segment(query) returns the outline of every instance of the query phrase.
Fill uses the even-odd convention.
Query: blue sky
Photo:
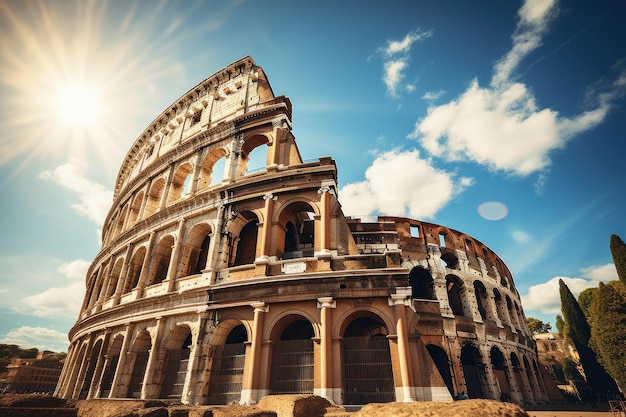
[[[617,277],[608,247],[611,233],[626,238],[626,189],[623,170],[626,151],[626,4],[621,0],[573,1],[454,0],[432,1],[250,1],[68,1],[0,0],[0,125],[0,234],[0,342],[65,351],[68,331],[76,319],[84,293],[84,273],[99,249],[99,229],[111,202],[113,185],[122,159],[141,131],[167,106],[199,81],[247,54],[265,69],[275,94],[289,96],[293,104],[293,131],[304,159],[333,156],[339,168],[339,198],[347,214],[361,216],[384,214],[412,217],[441,224],[468,233],[497,252],[510,267],[528,315],[553,323],[559,308],[557,279],[563,278],[574,293]]]

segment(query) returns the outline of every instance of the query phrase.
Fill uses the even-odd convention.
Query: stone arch
[[[150,275],[146,286],[154,285],[161,282],[167,278],[167,274],[171,260],[171,256],[174,244],[174,237],[171,235],[166,235],[159,240],[152,257]]]
[[[185,162],[177,168],[173,176],[167,196],[167,205],[171,204],[186,195],[191,191],[191,187],[193,168],[192,164],[188,162]]]
[[[200,223],[193,226],[188,233],[186,238],[180,265],[182,276],[200,274],[207,266],[208,255],[211,242],[211,237],[213,233],[211,225],[204,223]]]
[[[494,301],[496,305],[497,315],[499,319],[500,319],[502,323],[508,323],[508,320],[506,311],[506,304],[500,293],[499,289],[494,288],[493,291],[494,297]]]
[[[432,344],[427,344],[426,348],[432,359],[449,392],[452,398],[455,394],[454,391],[451,366],[452,364],[448,357],[448,356],[444,349],[439,346]]]
[[[203,388],[204,396],[208,404],[228,404],[240,401],[242,388],[246,349],[246,343],[250,340],[247,327],[239,320],[229,319],[220,323],[214,334],[215,338],[214,350],[209,381]]]
[[[343,388],[344,392],[343,399],[343,405],[360,405],[374,402],[379,403],[396,401],[390,347],[388,339],[388,328],[381,318],[367,311],[353,313],[346,321],[343,333]]]
[[[115,294],[120,278],[121,271],[124,263],[124,259],[123,257],[116,260],[112,269],[109,275],[109,282],[108,287],[105,294],[104,300],[107,300]]]
[[[89,357],[87,369],[85,375],[83,379],[82,387],[79,394],[79,399],[86,399],[88,395],[89,391],[95,375],[96,365],[100,356],[103,343],[102,339],[100,337],[94,344],[91,348],[91,352],[89,353]]]
[[[428,270],[421,266],[417,266],[410,271],[409,276],[409,285],[412,289],[412,298],[417,299],[422,299],[435,300],[436,298],[434,290],[434,279]]]
[[[314,347],[313,340],[315,333],[313,326],[307,317],[297,314],[286,314],[274,323],[270,332],[270,339],[273,343],[270,376],[270,393],[275,394],[312,394],[314,387]]]
[[[492,370],[498,384],[500,392],[500,398],[510,397],[511,389],[509,382],[508,367],[507,367],[505,358],[501,350],[494,346],[490,351],[491,364]]]
[[[286,259],[290,259],[313,256],[315,247],[315,218],[318,214],[317,206],[305,200],[291,200],[282,206],[275,216],[277,220],[276,247],[276,255],[281,258]]]
[[[146,204],[144,211],[143,217],[144,219],[150,216],[155,213],[158,209],[160,204],[161,198],[165,188],[165,178],[161,177],[153,181],[148,192]]]
[[[134,198],[132,203],[130,207],[129,222],[128,224],[130,225],[136,222],[139,218],[142,203],[143,203],[144,192],[140,190]]]
[[[229,154],[226,148],[217,148],[209,151],[202,163],[200,169],[200,173],[198,183],[198,190],[204,189],[209,187],[216,183],[221,183],[224,176],[225,160]],[[221,167],[221,173],[218,171]]]
[[[124,230],[125,222],[128,210],[128,204],[126,204],[119,212],[116,221],[115,231],[114,236],[118,235]]]
[[[142,246],[137,248],[131,259],[125,281],[125,285],[122,293],[127,293],[131,291],[139,285],[139,280],[141,273],[146,254],[146,246]]]
[[[257,256],[256,254],[257,250],[258,226],[259,221],[257,215],[251,211],[245,211],[237,215],[230,226],[230,230],[233,237],[230,243],[231,251],[229,266],[235,266],[249,264],[253,263]]]
[[[117,334],[109,344],[108,348],[106,351],[106,360],[104,366],[98,397],[103,398],[109,398],[113,381],[117,368],[124,339],[123,334]]]
[[[489,305],[486,288],[482,282],[476,279],[473,284],[475,296],[477,304],[477,308],[483,321],[490,317],[488,317],[487,309]]]
[[[522,360],[526,374],[527,380],[530,387],[531,394],[533,395],[535,402],[541,397],[537,383],[537,380],[533,374],[533,370],[526,356],[527,355],[522,355]]]
[[[446,275],[446,287],[448,298],[448,302],[453,314],[456,316],[461,316],[472,317],[471,313],[466,310],[464,300],[466,289],[463,280],[457,276],[452,274]]]
[[[192,333],[189,325],[176,325],[169,333],[164,345],[166,351],[165,366],[160,396],[159,398],[172,399],[181,399],[190,356],[191,348],[193,341]]]
[[[505,296],[506,305],[506,309],[507,309],[510,320],[510,324],[516,327],[519,327],[518,318],[516,313],[514,309],[513,303],[509,295]]]
[[[146,370],[148,362],[149,353],[152,347],[152,341],[149,332],[146,330],[142,330],[136,337],[130,351],[131,359],[128,368],[132,370],[130,374],[130,378],[125,398],[141,398],[141,393]]]
[[[468,398],[484,398],[485,394],[484,393],[483,386],[487,385],[484,369],[485,368],[481,354],[477,347],[467,343],[461,350],[461,364],[463,371]]]
[[[238,169],[237,178],[247,174],[262,170],[265,170],[268,164],[268,146],[263,146],[269,144],[271,141],[269,137],[264,134],[258,133],[247,136],[241,150],[241,159]],[[250,166],[251,161],[256,165],[254,166]]]
[[[524,401],[530,401],[529,394],[529,390],[524,380],[523,370],[518,356],[514,351],[510,355],[511,366],[512,366],[514,376],[517,383],[518,387],[521,392]]]

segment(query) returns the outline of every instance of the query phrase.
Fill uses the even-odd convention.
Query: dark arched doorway
[[[314,334],[313,329],[309,321],[302,319],[297,319],[285,327],[279,339],[275,343],[272,358],[271,383],[270,389],[273,394],[312,394],[314,389],[314,351],[313,340]]]
[[[359,405],[371,403],[381,403],[395,401],[395,389],[389,343],[387,336],[388,332],[385,326],[377,318],[363,317],[355,320],[348,326],[344,334],[343,342],[344,370],[344,405]]]
[[[245,327],[241,324],[232,328],[224,344],[215,348],[209,386],[208,404],[227,404],[240,401],[241,395],[245,358],[245,343],[247,340],[247,333]]]
[[[454,393],[452,377],[449,358],[444,350],[440,347],[429,343],[426,347],[432,359],[433,360],[440,375],[444,381],[449,392],[452,397],[454,397]]]
[[[467,345],[462,348],[461,355],[461,363],[463,370],[467,391],[468,398],[484,398],[484,394],[482,386],[482,382],[484,378],[484,365],[480,353],[476,347],[469,345]]]

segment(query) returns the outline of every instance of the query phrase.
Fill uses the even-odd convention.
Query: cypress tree
[[[610,244],[610,248],[612,256],[619,279],[622,284],[626,286],[626,245],[619,236],[615,235],[611,235]]]
[[[613,281],[605,285],[601,283],[591,304],[590,311],[595,320],[592,329],[591,346],[596,353],[599,361],[618,384],[623,393],[626,389],[626,287],[620,281]]]
[[[567,325],[569,338],[577,351],[588,383],[598,392],[603,393],[610,389],[614,391],[616,387],[615,383],[598,362],[594,351],[590,348],[589,343],[591,336],[591,329],[577,301],[563,280],[559,280],[559,289],[561,301],[561,310],[563,314],[563,319]]]

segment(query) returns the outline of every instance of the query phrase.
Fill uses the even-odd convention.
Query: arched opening
[[[511,299],[507,294],[505,298],[506,302],[506,306],[510,320],[510,324],[518,328],[519,328],[519,325],[517,315],[514,309],[512,300]]]
[[[144,219],[150,216],[157,211],[158,207],[159,207],[162,194],[165,187],[165,181],[162,177],[154,181],[148,193],[147,200],[143,216]]]
[[[135,253],[132,258],[129,266],[124,288],[122,293],[128,293],[133,289],[137,287],[141,273],[143,264],[145,259],[146,252],[146,248],[142,246]]]
[[[532,369],[530,364],[526,356],[523,356],[523,361],[527,379],[529,386],[530,390],[530,394],[535,398],[532,400],[536,402],[540,397],[539,389],[536,383],[537,380],[534,378]]]
[[[174,243],[174,239],[171,235],[167,235],[160,240],[153,255],[150,273],[150,277],[147,285],[150,286],[161,282],[167,278],[167,274],[170,264],[172,251]]]
[[[134,223],[138,220],[142,202],[143,202],[143,192],[139,192],[135,197],[131,206],[130,210],[129,225],[133,224]]]
[[[221,148],[217,148],[210,151],[204,160],[201,166],[198,186],[198,190],[204,189],[211,186],[216,185],[221,183],[223,179],[226,163],[226,159],[227,151]]]
[[[152,345],[150,336],[148,332],[144,330],[137,337],[131,349],[131,355],[132,363],[128,365],[132,370],[127,392],[126,394],[126,398],[141,398],[141,393],[150,350],[151,350]]]
[[[474,286],[474,292],[477,304],[478,310],[482,319],[485,320],[487,319],[487,313],[485,307],[488,303],[487,294],[486,289],[483,283],[477,280],[473,282]]]
[[[108,299],[115,294],[124,260],[123,258],[117,260],[110,274],[109,284],[105,294],[105,300]]]
[[[471,345],[465,345],[461,351],[461,361],[467,392],[468,398],[484,398],[483,383],[485,380],[485,366],[482,362],[482,359],[480,353],[476,347]]]
[[[441,260],[443,262],[442,266],[446,268],[453,269],[457,269],[458,267],[458,257],[449,249],[442,249]]]
[[[160,398],[171,399],[181,399],[185,382],[192,343],[192,335],[188,326],[177,326],[171,331],[170,338],[166,345],[167,353],[165,369]]]
[[[207,261],[211,238],[211,227],[207,224],[199,224],[192,228],[186,240],[186,244],[184,248],[184,253],[182,262],[183,276],[189,275],[200,274],[207,266]]]
[[[465,315],[462,297],[462,292],[465,291],[463,283],[461,279],[454,275],[447,275],[446,278],[446,286],[448,298],[449,305],[452,311],[455,316],[465,316]]]
[[[251,173],[259,172],[266,169],[267,161],[267,153],[268,147],[263,145],[267,145],[270,141],[264,135],[255,135],[254,136],[247,138],[242,148],[242,152],[241,163],[238,169],[238,177]]]
[[[500,398],[505,399],[510,399],[510,392],[511,392],[507,370],[506,362],[504,356],[500,350],[496,347],[492,347],[490,353],[492,369],[498,385],[500,393]]]
[[[189,163],[185,163],[176,170],[172,180],[167,198],[167,205],[171,204],[185,195],[190,191],[191,182],[192,178],[193,167]]]
[[[116,236],[120,234],[124,229],[124,223],[126,218],[127,212],[127,206],[125,206],[121,211],[119,214],[117,219],[116,230],[114,234]]]
[[[344,405],[359,405],[371,403],[381,403],[395,401],[395,389],[389,342],[387,338],[388,332],[385,326],[379,319],[372,317],[362,317],[356,319],[347,327],[343,337],[344,377]]]
[[[497,315],[503,324],[507,323],[506,306],[500,293],[497,289],[494,288],[493,291],[495,304],[496,304]]]
[[[313,209],[308,203],[302,202],[296,202],[288,205],[281,213],[279,217],[279,222],[282,227],[283,237],[282,248],[280,244],[280,238],[277,242],[278,256],[284,259],[293,259],[305,257],[310,257],[314,255],[314,237],[315,223],[314,218],[315,214]]]
[[[235,266],[248,264],[252,264],[256,258],[256,252],[258,232],[258,219],[254,213],[248,212],[238,215],[236,221],[239,225],[243,224],[240,230],[238,237],[234,239],[232,243],[235,256],[231,266]]]
[[[414,267],[409,274],[409,284],[412,289],[412,298],[417,299],[425,299],[432,300],[436,299],[434,292],[434,281],[430,273],[424,267]]]
[[[314,348],[313,343],[314,331],[309,321],[297,316],[290,316],[283,319],[283,321],[292,321],[283,330],[273,348],[270,390],[274,394],[312,394],[314,386]]]
[[[248,338],[245,327],[241,324],[232,328],[229,333],[224,344],[215,347],[209,385],[209,389],[208,404],[229,404],[235,402],[239,402],[241,395],[246,348],[245,344]]]
[[[79,399],[86,399],[88,395],[91,385],[93,381],[95,370],[98,359],[101,354],[102,344],[102,340],[98,340],[92,348],[88,366],[87,371],[83,380],[83,384],[79,395]]]
[[[108,398],[110,395],[112,384],[118,364],[122,345],[124,338],[122,335],[118,335],[112,341],[106,353],[106,356],[100,388],[99,398]]]
[[[527,387],[525,383],[524,383],[521,365],[518,357],[513,351],[510,356],[511,364],[513,368],[514,375],[519,389],[521,391],[524,401],[528,401],[529,400],[527,391]]]
[[[440,375],[444,381],[449,392],[452,397],[454,397],[454,392],[451,369],[451,363],[445,351],[440,347],[429,343],[426,347]]]

